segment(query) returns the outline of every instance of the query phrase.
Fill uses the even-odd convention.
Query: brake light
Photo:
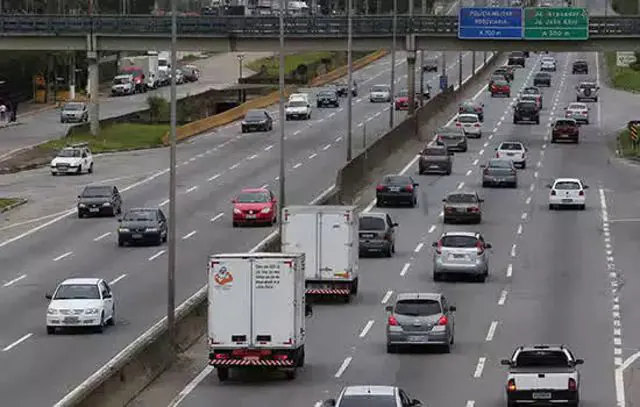
[[[388,321],[388,325],[391,326],[397,326],[399,325],[397,319],[393,316],[389,316]]]
[[[217,360],[224,359],[228,359],[230,355],[222,353],[218,353],[216,354],[215,355],[215,359],[219,359]]]
[[[500,153],[498,152],[496,152],[496,158],[500,158]]]
[[[414,188],[412,185],[407,186],[405,187],[405,191],[409,192],[413,192]]]
[[[456,122],[456,127],[460,127],[463,125],[459,122]]]
[[[480,127],[480,123],[476,123],[474,126],[474,127],[479,128]]]
[[[280,361],[288,360],[288,356],[286,355],[278,354],[273,356],[275,360],[282,360]]]
[[[472,208],[468,208],[467,211],[469,212],[476,213],[474,212],[479,212],[479,208],[475,207],[470,207]]]
[[[513,379],[509,379],[507,385],[507,390],[508,392],[512,392],[516,391],[516,387],[515,380]]]
[[[448,324],[448,318],[446,315],[442,315],[437,322],[437,325],[443,326]]]
[[[577,389],[577,384],[575,380],[576,379],[570,378],[568,380],[568,389],[571,391],[576,391]]]
[[[440,240],[437,242],[437,246],[435,250],[437,254],[442,254],[442,241]]]
[[[483,254],[485,249],[484,250],[484,246],[481,241],[477,241],[476,245],[477,249],[477,254],[479,255]]]
[[[498,86],[497,88],[497,85],[493,84],[492,86],[492,90],[497,90]]]
[[[438,136],[437,139],[439,142],[442,142],[443,140],[442,136]]]
[[[580,191],[579,192],[579,196],[584,196],[584,191],[582,190]]]
[[[385,187],[383,185],[379,185],[376,187],[376,191],[380,192],[383,191],[384,191]]]
[[[556,191],[555,190],[551,190],[551,191],[550,195],[555,196],[556,195]]]

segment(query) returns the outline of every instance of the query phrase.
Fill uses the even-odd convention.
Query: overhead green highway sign
[[[589,16],[586,8],[562,8],[533,7],[529,8],[525,8],[524,13],[523,25],[524,29],[524,39],[537,40],[587,40],[589,35]]]

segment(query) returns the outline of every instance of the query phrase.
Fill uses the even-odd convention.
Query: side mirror
[[[414,187],[418,187],[419,185],[419,183],[414,183],[413,185]]]
[[[500,363],[502,364],[500,365],[507,366],[511,366],[512,364],[510,360],[508,359],[502,359]]]
[[[446,202],[447,200],[448,199],[444,198],[443,197],[442,202]]]
[[[393,223],[392,225],[393,227],[397,227],[400,225],[397,223]]]
[[[484,164],[480,165],[480,168],[486,168],[486,166],[487,165]]]
[[[575,361],[575,365],[580,365],[584,364],[584,360],[582,359],[576,359]]]
[[[548,188],[552,188],[553,187],[549,184],[545,184],[547,185],[544,187]]]
[[[415,399],[411,400],[411,406],[414,407],[418,407],[422,405],[420,401],[418,399]]]
[[[232,201],[231,201],[233,204],[237,203],[237,199],[232,199]]]
[[[313,315],[313,313],[312,306],[310,304],[306,303],[305,306],[305,317],[309,317]]]
[[[112,294],[104,293],[103,296],[104,299],[107,299],[112,298]]]
[[[451,305],[449,308],[449,310],[453,312],[457,311],[457,307],[455,305]]]
[[[48,293],[46,293],[45,296],[46,299],[51,300],[53,296],[54,295],[50,292]]]
[[[478,202],[483,203],[485,200],[481,198],[477,200],[480,201]]]
[[[584,189],[589,189],[589,186],[588,185],[584,185],[583,188]]]
[[[307,108],[310,108],[311,107],[310,104],[307,104]]]
[[[492,248],[492,244],[490,243],[486,243],[485,246],[487,249],[491,249]]]
[[[122,218],[121,218],[116,221],[119,223],[123,222],[122,221]]]
[[[80,199],[81,197],[81,195],[78,195],[77,198]]]
[[[497,147],[493,149],[496,151],[498,151],[498,147]]]
[[[323,404],[324,406],[329,407],[335,407],[336,405],[336,400],[334,399],[327,399]]]
[[[433,242],[432,245],[432,247],[437,247],[438,245],[438,243],[437,242]]]
[[[389,305],[385,307],[385,311],[390,312],[394,311],[393,310],[393,306],[391,305]]]
[[[450,151],[448,151],[447,154],[449,156],[454,156],[454,152]]]

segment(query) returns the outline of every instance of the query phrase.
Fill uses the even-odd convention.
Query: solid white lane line
[[[175,407],[179,405],[201,382],[214,370],[214,366],[206,366],[192,381],[188,383],[182,391],[169,403],[168,407]]]
[[[405,263],[400,273],[400,276],[405,276],[407,272],[410,267],[410,263]]]
[[[125,274],[123,274],[109,282],[109,285],[113,285],[125,278],[127,276],[126,272]]]
[[[54,262],[56,262],[65,258],[69,256],[74,252],[70,251],[69,251],[53,259]]]
[[[329,149],[330,147],[331,149],[331,144],[328,144],[324,146],[323,151],[325,151]]]
[[[209,220],[212,222],[214,222],[222,217],[223,217],[224,213],[220,213],[218,214]]]
[[[424,245],[425,244],[421,242],[421,243],[418,244],[414,250],[415,253],[421,252],[419,251],[422,249]]]
[[[95,242],[99,241],[108,236],[112,233],[111,232],[107,232],[93,239],[94,243]]]
[[[170,199],[166,199],[160,203],[159,206],[163,206],[167,205],[170,201]]]
[[[191,232],[190,232],[182,237],[182,240],[184,240],[188,239],[196,234],[198,232],[195,230]]]
[[[346,358],[345,358],[342,364],[334,376],[336,378],[340,378],[342,375],[346,370],[351,362],[353,358],[352,357],[348,357]]]
[[[311,154],[308,158],[308,159],[312,159],[316,157],[318,155],[315,153],[313,154]]]
[[[359,336],[360,338],[364,338],[372,327],[373,326],[375,321],[373,320],[369,320],[361,332]]]
[[[388,290],[385,294],[382,300],[381,299],[381,304],[386,304],[390,298],[392,296],[393,292],[392,290]]]
[[[293,168],[294,169],[296,169],[302,166],[302,163],[298,163],[294,165]]]
[[[511,264],[509,264],[507,269],[506,276],[507,278],[512,277],[513,269],[513,265]]]
[[[478,360],[476,368],[473,376],[475,377],[473,378],[479,378],[483,375],[482,374],[486,361],[486,357],[480,357]]]
[[[26,278],[28,276],[25,274],[20,275],[20,276],[8,281],[3,284],[3,287],[8,287]]]
[[[431,225],[428,231],[429,234],[433,232],[436,228],[436,226],[435,225]]]
[[[511,257],[515,257],[516,255],[516,249],[517,245],[515,244],[513,244],[511,250]]]
[[[2,349],[4,353],[14,348],[34,335],[31,333],[29,333]]]
[[[485,341],[488,342],[492,341],[496,331],[498,325],[498,321],[494,321],[491,323],[486,336]]]
[[[194,191],[198,189],[198,186],[193,186],[191,187],[186,190],[186,194],[187,194]]]
[[[502,290],[500,297],[498,301],[498,305],[504,305],[506,301],[508,292],[506,291],[508,290]]]
[[[248,160],[252,160],[258,157],[258,155],[256,154],[254,154],[252,155],[247,158]]]
[[[272,145],[267,146],[265,149],[264,147],[264,151],[268,151],[272,149],[274,146]]]
[[[161,256],[165,253],[165,250],[160,250],[160,251],[156,253],[147,259],[150,261],[152,261]]]
[[[222,175],[220,174],[216,174],[206,180],[210,182],[220,177]]]

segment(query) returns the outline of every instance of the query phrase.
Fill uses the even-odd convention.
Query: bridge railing
[[[0,35],[84,35],[88,33],[107,35],[154,35],[165,36],[171,32],[171,18],[167,16],[129,15],[96,15],[92,16],[0,14]],[[178,21],[178,34],[184,36],[259,36],[275,37],[279,35],[279,20],[277,16],[224,16],[179,16]],[[338,37],[346,36],[348,27],[347,17],[341,16],[295,17],[289,16],[284,18],[286,35],[299,37],[310,36]],[[457,16],[418,15],[411,17],[402,15],[397,17],[397,35],[417,34],[437,36],[457,36],[458,25]],[[640,37],[640,16],[609,17],[591,16],[589,23],[590,36],[603,37],[614,36],[627,37]],[[393,32],[393,18],[388,15],[358,15],[353,17],[353,35],[359,37],[389,37]]]

